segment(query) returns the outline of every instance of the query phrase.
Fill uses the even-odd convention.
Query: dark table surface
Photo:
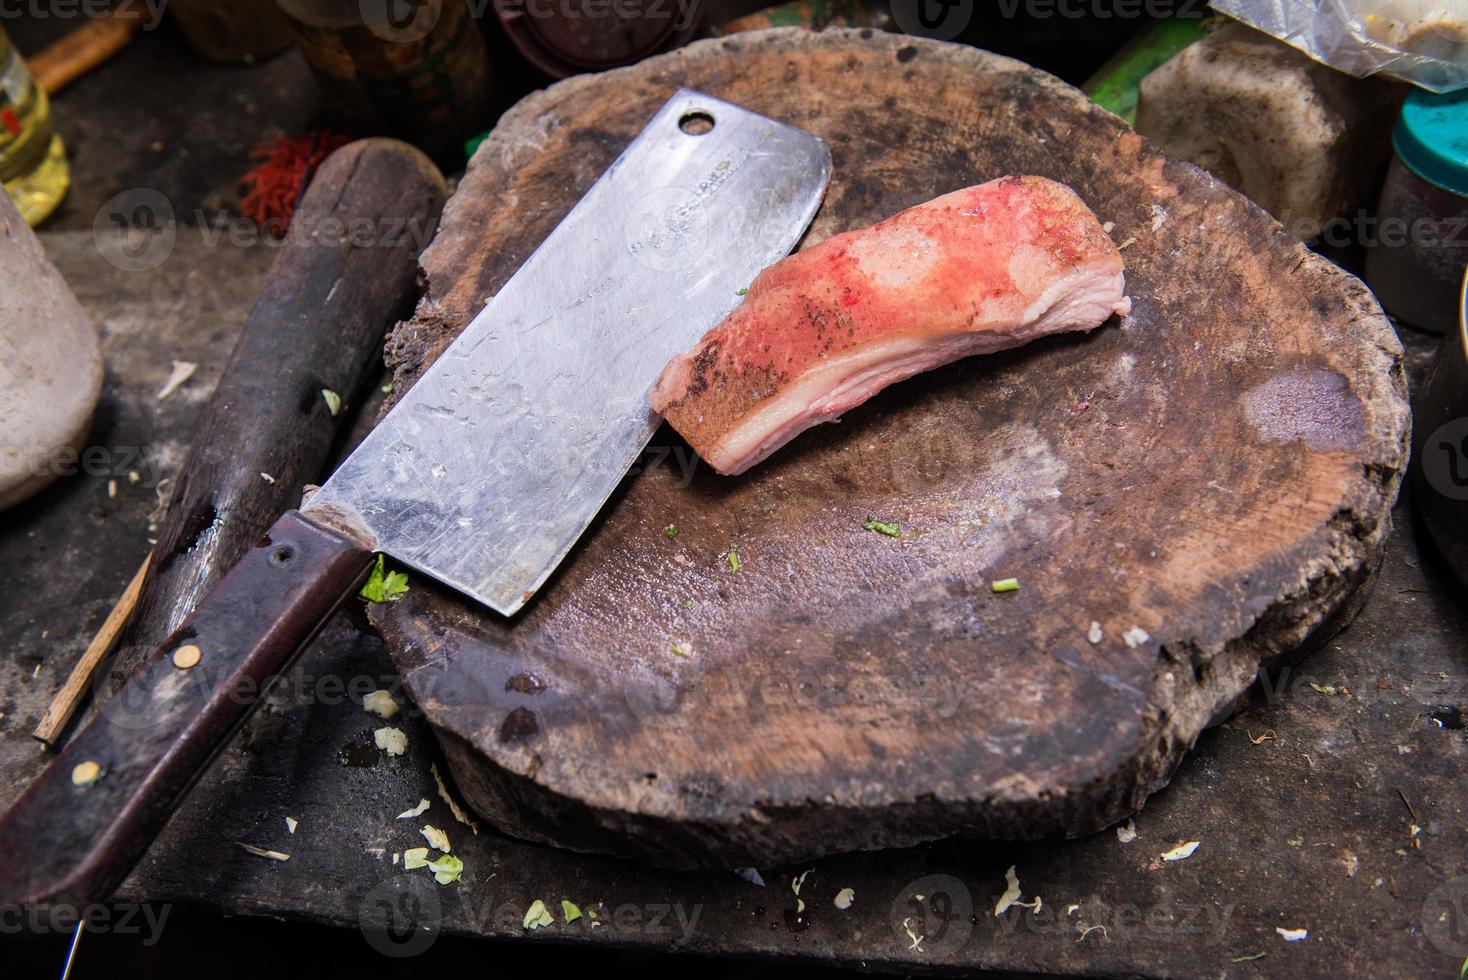
[[[1354,623],[1312,655],[1260,678],[1246,710],[1204,734],[1167,789],[1150,800],[1127,843],[1113,829],[1078,841],[999,844],[962,840],[762,870],[763,888],[729,873],[675,873],[532,845],[455,821],[434,785],[434,739],[410,705],[399,721],[411,744],[400,759],[365,749],[378,722],[359,707],[362,690],[398,687],[389,657],[358,607],[340,613],[199,784],[120,894],[124,900],[329,923],[363,930],[363,949],[422,955],[443,936],[511,937],[515,942],[798,959],[807,963],[917,972],[980,968],[1000,973],[1214,976],[1454,976],[1468,951],[1468,824],[1463,813],[1468,762],[1468,613],[1460,590],[1415,531],[1405,490],[1375,590]],[[103,459],[0,518],[0,562],[8,601],[0,612],[0,805],[12,801],[48,758],[29,733],[149,547],[150,526],[249,305],[274,255],[269,243],[250,234],[224,235],[248,149],[265,136],[300,133],[318,122],[318,95],[294,51],[253,67],[223,68],[195,60],[167,30],[142,37],[124,54],[56,100],[57,123],[73,157],[74,190],[40,238],[99,326],[107,364],[106,387],[91,440]],[[150,272],[128,272],[104,260],[93,224],[112,196],[157,190],[173,209],[177,232],[170,257]],[[446,830],[465,866],[462,884],[441,887],[392,863],[392,855],[422,844],[415,821],[394,819],[423,797],[433,801],[425,819]],[[563,898],[601,914],[527,933],[521,919],[536,898],[557,910]],[[1437,343],[1435,337],[1405,336],[1414,391]],[[197,375],[164,402],[155,399],[175,359],[198,363]],[[1031,906],[992,915],[1011,865]],[[1182,841],[1200,842],[1191,859],[1164,863],[1159,856]],[[240,842],[290,853],[285,863],[246,854]],[[1287,943],[1276,929],[1308,929],[1308,939]],[[842,888],[856,893],[849,910],[832,905]]]

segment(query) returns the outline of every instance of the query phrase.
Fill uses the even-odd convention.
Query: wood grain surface
[[[1036,70],[974,49],[864,31],[775,31],[699,43],[625,70],[563,81],[513,108],[477,154],[423,260],[430,287],[415,319],[398,328],[388,348],[400,392],[506,280],[672,91],[687,85],[816,132],[834,151],[833,184],[804,244],[869,223],[945,192],[1010,173],[1040,174],[1072,185],[1125,246],[1132,314],[1084,338],[1056,337],[1008,354],[964,361],[894,387],[738,479],[717,477],[667,427],[558,575],[522,616],[507,622],[419,577],[404,602],[375,611],[407,686],[435,726],[463,794],[508,833],[569,847],[614,852],[672,866],[759,865],[966,833],[1006,839],[1085,833],[1128,815],[1163,783],[1204,726],[1248,687],[1262,661],[1292,652],[1370,579],[1405,463],[1409,422],[1397,338],[1362,283],[1308,251],[1261,211],[1198,168],[1169,159],[1073,89]],[[861,528],[869,516],[902,525],[896,540]],[[1018,592],[993,594],[990,580],[1018,577]]]

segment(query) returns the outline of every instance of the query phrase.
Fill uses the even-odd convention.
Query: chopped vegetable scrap
[[[664,534],[667,538],[672,539],[677,537],[679,532],[676,526],[669,524],[664,530]]]
[[[1184,860],[1190,858],[1200,845],[1200,841],[1186,841],[1160,855],[1163,861],[1170,862]]]
[[[1029,909],[1037,914],[1043,906],[1043,901],[1040,896],[1035,896],[1033,902],[1026,903],[1021,900],[1022,894],[1015,866],[1010,866],[1005,872],[1007,886],[996,903],[993,916],[999,917],[1010,908],[1016,906]]]
[[[868,518],[862,527],[867,530],[891,537],[900,537],[900,525],[896,522],[883,522],[872,518]]]
[[[1087,639],[1093,646],[1101,643],[1104,635],[1102,627],[1100,623],[1096,621],[1092,621],[1087,634]]]
[[[251,855],[280,862],[289,861],[290,855],[279,851],[262,848],[243,842],[237,842],[241,848]]]
[[[1134,625],[1123,634],[1123,639],[1129,648],[1136,648],[1148,642],[1150,638],[1149,634],[1144,630]]]
[[[446,885],[461,880],[463,865],[461,859],[452,855],[445,855],[436,860],[428,863],[427,867],[434,873],[436,882],[441,885]]]
[[[1122,844],[1127,844],[1135,840],[1137,836],[1137,832],[1134,819],[1129,819],[1125,825],[1118,826],[1116,831],[1118,839]]]
[[[996,580],[991,583],[991,588],[994,593],[1003,593],[1017,591],[1020,587],[1017,578],[1005,578],[1007,579]]]
[[[386,572],[385,555],[378,555],[376,563],[368,578],[359,593],[362,598],[374,603],[396,602],[408,592],[408,575],[404,572],[398,571]]]
[[[340,395],[334,391],[329,389],[322,389],[321,394],[327,406],[331,416],[334,417],[338,414],[342,406],[342,401]]]
[[[532,930],[548,926],[554,923],[554,919],[542,900],[537,899],[530,906],[523,919],[523,929]]]
[[[736,874],[743,879],[759,887],[765,887],[766,884],[758,870],[752,867],[747,867],[734,870]]]
[[[292,817],[288,816],[284,818],[287,829],[290,834],[294,835],[299,824],[297,820]]]
[[[78,764],[72,769],[71,780],[76,787],[84,787],[93,785],[102,777],[102,768],[97,762],[88,760]]]
[[[726,555],[727,560],[732,574],[737,574],[740,570],[741,566],[741,562],[735,547],[731,545]]]
[[[398,815],[395,819],[410,819],[419,816],[430,808],[431,802],[426,798],[421,798],[418,805]]]
[[[451,844],[445,832],[431,825],[425,825],[420,832],[430,846],[442,852],[447,853],[451,851]]]
[[[197,365],[193,362],[173,360],[171,372],[164,384],[156,394],[156,399],[160,401],[166,399],[191,378],[197,370]]]
[[[409,848],[403,852],[403,867],[407,870],[415,870],[429,865],[428,855],[430,850],[425,847]]]
[[[579,907],[568,900],[561,901],[564,923],[569,924],[582,917],[582,913]]]
[[[401,756],[406,752],[408,741],[406,734],[400,729],[393,727],[383,727],[374,731],[374,742],[376,747],[384,751],[391,756]]]
[[[364,710],[385,720],[390,719],[398,713],[399,708],[389,692],[385,690],[376,690],[365,695],[362,702]]]
[[[834,906],[839,910],[846,910],[850,908],[854,902],[855,892],[853,888],[846,887],[839,890],[833,900]]]
[[[1276,931],[1285,942],[1297,942],[1308,938],[1308,929],[1288,929],[1276,927]]]

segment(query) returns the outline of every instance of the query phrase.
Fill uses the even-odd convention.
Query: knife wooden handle
[[[345,596],[350,595],[369,567],[373,554],[356,542],[289,511],[243,556],[175,633],[156,649],[125,688],[98,712],[0,820],[0,906],[69,903],[79,907],[108,897],[153,841],[192,782]]]

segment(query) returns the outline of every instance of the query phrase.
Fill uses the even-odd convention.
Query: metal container
[[[1412,469],[1414,508],[1459,580],[1468,588],[1468,276],[1458,302],[1459,315],[1456,328],[1448,332],[1422,389],[1414,419],[1414,447]]]

